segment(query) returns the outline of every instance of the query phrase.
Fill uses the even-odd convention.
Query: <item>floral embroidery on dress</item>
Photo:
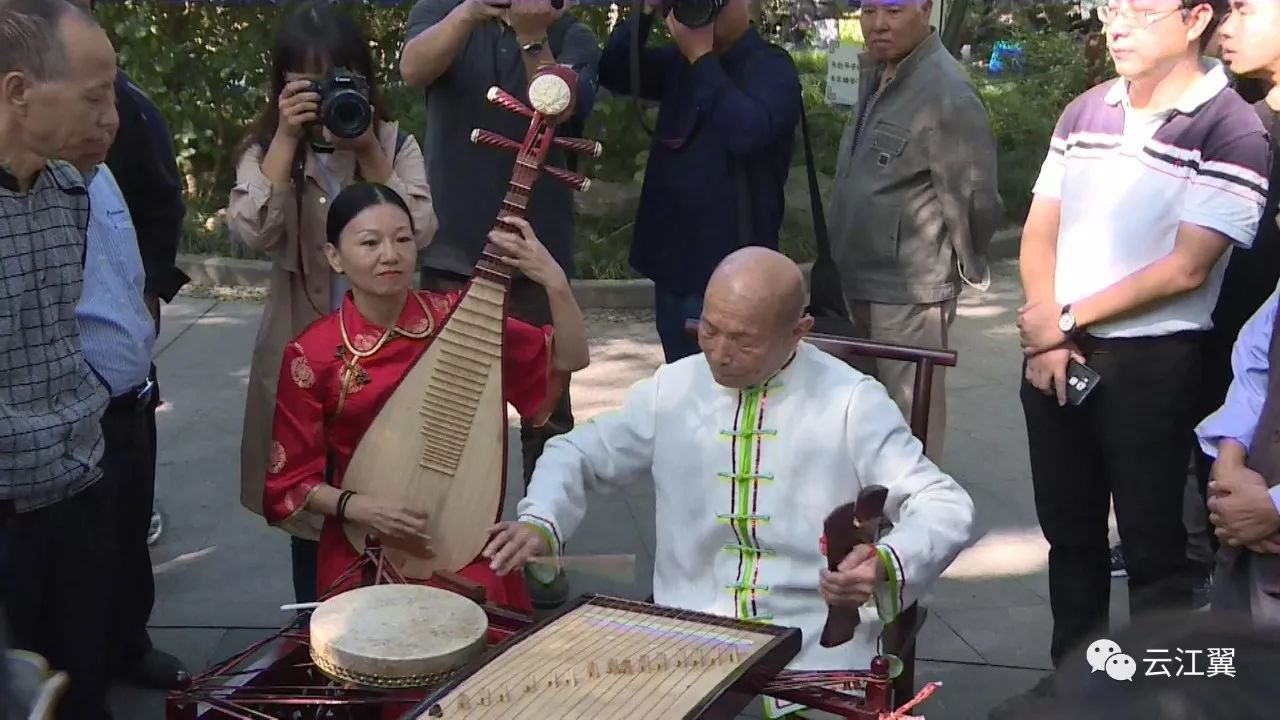
[[[370,384],[371,378],[364,368],[358,365],[353,365],[349,373],[349,377],[348,394],[356,394]]]
[[[301,389],[309,389],[313,387],[315,383],[315,375],[305,356],[299,356],[292,360],[290,369],[292,378],[296,385]]]
[[[268,467],[268,472],[272,474],[278,474],[283,470],[287,461],[286,453],[282,443],[273,440],[270,453]]]
[[[428,300],[433,310],[441,314],[445,314],[449,312],[455,301],[455,293],[448,293],[444,294],[438,293],[429,293]]]
[[[421,317],[412,323],[407,329],[408,332],[414,334],[419,334],[428,330],[431,325],[431,320],[425,317]]]
[[[378,341],[379,337],[369,333],[358,333],[352,340],[352,344],[355,350],[359,352],[368,352],[374,348]]]

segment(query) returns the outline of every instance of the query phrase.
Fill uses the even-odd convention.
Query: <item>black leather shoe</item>
[[[139,661],[125,668],[121,676],[123,682],[138,687],[157,690],[169,691],[184,688],[189,680],[189,674],[181,662],[174,656],[154,648],[141,657]]]

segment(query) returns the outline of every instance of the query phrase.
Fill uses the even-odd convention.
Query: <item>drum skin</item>
[[[413,584],[387,584],[354,589],[327,600],[314,611],[310,620],[310,653],[318,668],[335,680],[373,688],[403,688],[428,687],[476,657],[485,650],[488,619],[482,608],[469,599],[445,589]]]

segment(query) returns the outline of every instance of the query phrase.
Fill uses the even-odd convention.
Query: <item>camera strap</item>
[[[633,104],[639,124],[649,137],[653,137],[654,129],[649,127],[644,116],[644,107],[642,103],[640,61],[642,49],[642,24],[646,22],[650,23],[654,22],[652,14],[646,15],[643,8],[645,0],[633,0],[632,7],[632,14],[630,52],[630,87]],[[647,33],[643,33],[646,40]]]
[[[809,128],[803,100],[803,87],[800,108],[801,131],[806,163],[807,181],[809,189],[813,227],[818,259],[826,261],[832,260],[828,231],[812,148]],[[786,49],[769,42],[769,47],[784,57],[794,66],[794,60]]]

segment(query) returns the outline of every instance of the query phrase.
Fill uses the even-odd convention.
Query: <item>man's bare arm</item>
[[[498,17],[504,12],[503,8],[493,6],[482,0],[467,0],[454,8],[442,19],[411,38],[406,44],[400,60],[400,72],[405,82],[411,87],[426,88],[440,78],[449,68],[476,25],[489,19]]]
[[[526,77],[530,80],[539,69],[547,65],[555,64],[557,60],[551,49],[548,35],[549,29],[568,9],[568,2],[558,9],[553,7],[548,0],[515,0],[507,14],[507,22],[515,34],[517,43],[523,48],[533,43],[542,43],[539,52],[522,51],[522,58],[526,71]]]
[[[1151,304],[1174,297],[1199,288],[1207,279],[1214,266],[1230,246],[1230,240],[1218,232],[1185,222],[1181,224],[1171,253],[1098,292],[1073,304],[1072,311],[1078,325],[1085,327],[1098,322],[1140,311]]]
[[[522,57],[526,71],[526,78],[531,81],[536,72],[543,67],[556,64],[556,59],[550,47],[550,42],[543,41],[540,51],[536,53],[528,52],[522,52]],[[523,47],[527,42],[517,38]]]
[[[1046,195],[1035,195],[1024,225],[1021,241],[1019,262],[1024,295],[1028,304],[1054,301],[1057,245],[1059,231],[1061,206],[1060,200]]]

